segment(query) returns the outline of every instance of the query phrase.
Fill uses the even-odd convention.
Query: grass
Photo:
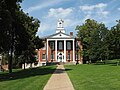
[[[106,64],[112,65],[115,66],[120,65],[120,59],[116,59],[112,60],[105,60],[101,62],[102,61],[98,61],[95,63],[99,65],[100,64],[104,64],[105,63]],[[103,63],[103,62],[104,62],[104,63]]]
[[[72,82],[75,89],[76,90],[120,90],[120,66],[106,65],[96,65],[90,64],[92,65],[66,65],[65,68],[68,69],[72,69],[66,72],[68,73],[68,74]]]
[[[54,66],[44,66],[42,67],[30,69],[22,70],[18,69],[20,70],[14,70],[12,74],[9,74],[5,72],[6,73],[1,73],[0,71],[0,90],[43,90],[43,89],[50,77],[54,71],[56,67]]]

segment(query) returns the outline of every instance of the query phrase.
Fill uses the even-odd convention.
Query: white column
[[[64,40],[64,62],[66,62],[66,40]]]
[[[75,43],[73,38],[73,62],[75,62]]]
[[[56,54],[55,58],[57,62],[57,40],[55,40],[55,56]]]
[[[47,40],[47,52],[46,57],[46,61],[48,61],[48,38]]]

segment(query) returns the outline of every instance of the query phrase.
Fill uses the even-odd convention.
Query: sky
[[[44,37],[55,33],[57,27],[57,23],[58,19],[63,19],[64,21],[64,27],[67,34],[69,34],[69,32],[73,32],[75,36],[77,32],[75,29],[77,25],[81,25],[86,22],[84,21],[87,19],[93,19],[100,23],[104,23],[109,29],[115,25],[116,25],[116,20],[119,20],[120,18],[120,0],[23,0],[23,3],[22,1],[21,6],[25,13],[29,13],[29,15],[34,17],[35,18],[39,19],[41,23],[40,22],[40,26],[38,29],[37,35],[40,37]]]

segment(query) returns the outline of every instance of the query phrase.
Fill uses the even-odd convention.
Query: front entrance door
[[[64,56],[63,52],[59,52],[57,56],[57,61],[59,62],[63,62],[63,54]]]

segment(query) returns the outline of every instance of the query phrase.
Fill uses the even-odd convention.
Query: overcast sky
[[[105,23],[108,28],[109,28],[115,25],[116,24],[116,20],[119,20],[120,18],[120,0],[24,0],[21,5],[23,10],[27,13],[29,13],[29,15],[39,19],[41,21],[40,26],[40,27],[38,30],[38,31],[37,35],[41,37],[47,36],[55,33],[55,32],[57,25],[57,20],[60,18],[64,20],[64,26],[66,30],[66,32],[68,35],[70,31],[73,31],[75,36],[76,32],[75,29],[76,25],[82,25],[87,18],[88,20],[88,18],[96,20],[96,21]]]

